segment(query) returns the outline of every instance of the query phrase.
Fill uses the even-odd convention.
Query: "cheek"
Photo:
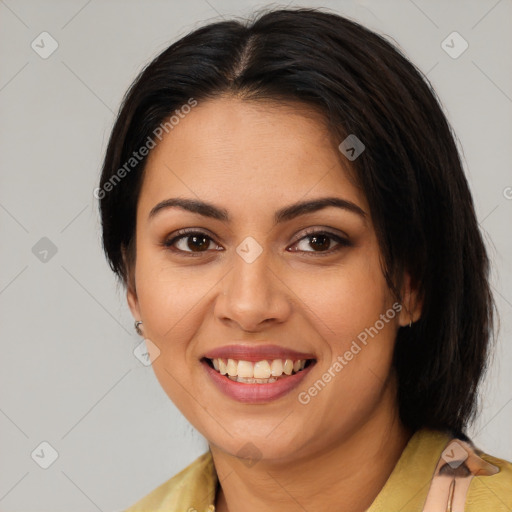
[[[362,328],[374,323],[378,318],[380,313],[384,312],[389,299],[387,292],[378,281],[362,279],[353,271],[348,275],[341,274],[337,277],[326,279],[321,288],[317,286],[316,293],[312,292],[314,285],[305,290],[307,305],[311,307],[334,333],[345,333],[356,334]]]
[[[309,272],[291,273],[287,277],[302,304],[298,306],[306,312],[310,310],[313,314],[309,316],[324,340],[328,340],[333,349],[341,350],[348,340],[354,339],[377,321],[393,304],[393,299],[381,270],[377,252],[370,245],[353,254],[342,263],[328,272],[314,273]]]
[[[164,345],[164,349],[171,345],[175,350],[187,339],[184,332],[189,331],[201,309],[203,302],[207,297],[208,292],[215,281],[210,273],[189,267],[170,266],[166,259],[165,253],[153,248],[147,248],[142,244],[137,256],[136,273],[136,286],[142,316],[146,319],[145,324],[150,327],[150,333],[156,340],[160,340]]]
[[[201,304],[209,287],[190,277],[190,271],[186,278],[184,272],[175,271],[170,272],[165,264],[148,251],[141,250],[138,255],[136,269],[136,280],[137,292],[141,314],[144,319],[145,334],[160,350],[159,356],[152,363],[153,370],[162,387],[179,409],[187,409],[187,397],[183,387],[190,388],[191,374],[191,367],[199,362],[190,358],[193,351],[196,330],[204,319],[204,313]]]
[[[322,358],[319,362],[319,376],[325,375],[328,389],[317,402],[318,407],[330,408],[340,414],[348,407],[355,412],[376,405],[390,373],[398,319],[396,310],[392,307],[395,301],[388,287],[380,266],[377,251],[368,248],[352,259],[347,259],[346,263],[318,280],[313,277],[297,280],[295,284],[300,290],[299,294],[313,314],[311,318],[316,332],[322,337],[318,340],[323,344]]]
[[[198,413],[195,409],[197,402],[191,399],[191,392],[195,397],[195,378],[199,363],[193,356],[197,331],[204,319],[204,310],[201,305],[205,295],[204,288],[194,285],[194,281],[181,279],[179,273],[174,273],[164,272],[154,265],[144,265],[141,261],[137,290],[141,311],[144,321],[146,337],[156,344],[160,352],[152,364],[153,370],[162,388],[175,405],[191,422]]]
[[[358,425],[383,403],[384,394],[389,388],[393,354],[397,328],[397,313],[392,307],[392,301],[385,285],[377,281],[361,282],[353,274],[349,280],[329,281],[329,289],[319,297],[311,309],[322,313],[322,321],[315,321],[315,330],[322,335],[323,350],[315,378],[300,390],[299,400],[304,406],[304,429],[312,431],[322,429],[326,438],[354,428]]]

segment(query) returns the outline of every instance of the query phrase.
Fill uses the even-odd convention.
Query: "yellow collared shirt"
[[[428,429],[421,429],[411,437],[387,481],[367,512],[422,512],[435,475],[437,475],[441,456],[452,438],[446,433]],[[162,484],[124,512],[213,512],[218,481],[210,451],[202,455],[175,476]],[[478,475],[471,479],[465,502],[464,512],[512,512],[512,463],[478,452],[478,457],[484,466],[486,462],[495,467],[496,473],[491,475]],[[447,507],[443,507],[448,512],[452,510],[450,502]]]

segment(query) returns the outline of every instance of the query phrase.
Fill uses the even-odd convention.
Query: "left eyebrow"
[[[366,220],[366,212],[353,202],[337,197],[326,197],[313,200],[298,202],[283,208],[275,212],[274,219],[274,224],[277,224],[289,221],[301,215],[315,212],[328,207],[335,207],[343,209],[356,214]],[[153,218],[156,214],[162,210],[175,207],[207,217],[212,218],[229,223],[231,219],[227,211],[210,203],[194,199],[180,198],[172,198],[162,201],[153,207],[149,214],[149,219]]]
[[[329,207],[335,207],[347,210],[360,216],[364,219],[367,217],[365,211],[353,202],[337,197],[327,197],[314,200],[295,203],[280,210],[275,213],[274,220],[275,224],[291,220],[301,215],[314,212]]]

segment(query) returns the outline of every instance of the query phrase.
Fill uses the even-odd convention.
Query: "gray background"
[[[140,340],[132,328],[132,317],[101,252],[97,206],[93,194],[107,140],[121,97],[142,66],[177,38],[210,20],[246,15],[266,3],[249,1],[191,0],[186,2],[119,0],[30,1],[0,0],[0,92],[1,168],[0,213],[1,244],[0,287],[1,342],[0,377],[0,511],[112,511],[125,509],[206,450],[206,442],[187,424],[160,387],[150,367],[143,366],[131,353]],[[493,284],[501,319],[501,330],[495,359],[483,390],[482,415],[471,431],[476,444],[493,455],[512,460],[512,289],[512,174],[510,170],[512,130],[511,0],[450,1],[402,0],[321,1],[293,1],[289,5],[327,7],[353,18],[394,40],[432,81],[463,148],[466,169],[494,265]],[[43,60],[30,46],[42,31],[48,31],[60,46],[51,56]],[[469,43],[469,48],[455,60],[444,51],[440,43],[455,30]],[[45,440],[58,452],[58,459],[47,469],[42,469],[30,455]],[[38,242],[43,236],[51,240],[58,252],[44,253],[49,241]]]

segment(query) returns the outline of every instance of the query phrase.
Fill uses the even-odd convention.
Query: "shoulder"
[[[512,462],[478,451],[480,458],[498,468],[497,473],[490,475],[477,475],[472,480],[468,492],[466,508],[466,512],[484,512],[488,511],[497,512],[510,512],[512,509]]]
[[[479,448],[468,438],[463,439],[453,436],[442,448],[433,476],[425,505],[426,510],[438,510],[433,506],[440,501],[444,502],[448,497],[448,503],[452,503],[453,510],[463,510],[467,512],[510,512],[512,508],[512,463],[504,459],[489,455]]]
[[[464,440],[456,438],[451,432],[424,428],[414,432],[386,483],[367,512],[412,511],[429,511],[446,510],[446,505],[451,501],[453,506],[452,510],[463,510],[467,512],[512,512],[512,465],[509,461],[489,455],[476,447],[468,438]]]
[[[186,512],[190,509],[194,509],[198,512],[213,510],[210,505],[214,503],[217,484],[217,478],[210,450],[202,455],[173,477],[162,484],[145,496],[124,512],[152,512],[178,510]]]

